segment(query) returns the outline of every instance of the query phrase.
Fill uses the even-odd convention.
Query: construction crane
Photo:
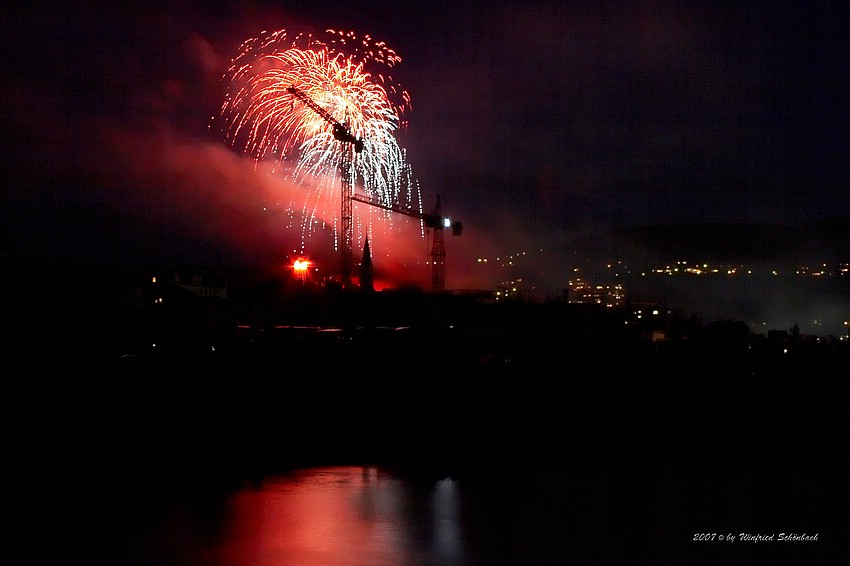
[[[351,286],[353,226],[352,219],[351,199],[353,192],[352,184],[353,170],[353,158],[350,152],[344,150],[341,165],[341,270],[342,286],[347,289]],[[337,120],[323,108],[313,101],[306,93],[291,85],[285,90],[310,108],[331,125],[334,138],[344,144],[350,144],[356,153],[362,152],[364,145],[363,140],[353,135],[345,124]]]
[[[461,235],[463,228],[462,223],[442,216],[441,211],[440,196],[437,194],[436,207],[433,213],[424,213],[401,207],[377,202],[363,196],[352,194],[351,200],[377,207],[386,210],[406,215],[422,221],[425,227],[432,230],[432,246],[430,255],[432,267],[432,292],[442,292],[445,288],[445,256],[444,229],[450,228],[455,236]]]

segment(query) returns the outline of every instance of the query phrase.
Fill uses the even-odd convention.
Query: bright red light
[[[294,261],[292,266],[295,276],[303,282],[305,281],[307,277],[308,271],[311,265],[311,262],[305,259],[299,258]]]
[[[293,263],[293,268],[296,273],[303,273],[307,271],[309,267],[310,263],[306,260],[298,259]]]

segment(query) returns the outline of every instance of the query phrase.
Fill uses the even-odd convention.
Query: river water
[[[426,466],[332,465],[222,478],[213,466],[188,473],[180,469],[169,479],[162,462],[146,477],[147,462],[139,461],[138,468],[106,476],[96,467],[84,478],[55,466],[43,471],[38,481],[6,483],[5,530],[4,563],[164,566],[385,566],[557,564],[587,565],[672,564],[846,564],[849,557],[846,469],[831,458],[790,462],[787,454],[764,459],[677,460],[673,457],[656,461],[624,454],[580,464],[567,446],[562,453],[529,460],[506,456],[504,461],[445,472]],[[780,533],[817,536],[816,540],[779,542]],[[757,543],[740,540],[742,534],[773,536],[775,540]],[[731,534],[739,539],[733,542],[718,540]],[[707,533],[713,540],[694,540]]]
[[[2,542],[0,563],[33,565],[242,566],[598,565],[665,564],[850,564],[850,473],[846,460],[847,413],[842,393],[842,372],[747,379],[738,373],[691,374],[692,362],[667,370],[662,380],[648,367],[629,373],[627,364],[612,365],[603,355],[593,367],[568,363],[548,369],[534,365],[476,376],[440,370],[422,381],[391,366],[382,377],[310,372],[309,364],[247,374],[243,365],[160,362],[87,377],[60,372],[7,381],[2,399]],[[817,540],[777,541],[782,534],[817,535]],[[741,534],[773,536],[773,541],[741,541]]]

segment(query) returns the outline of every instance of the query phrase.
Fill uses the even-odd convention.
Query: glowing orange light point
[[[297,277],[299,277],[302,281],[306,278],[307,270],[309,269],[310,263],[308,260],[298,259],[293,262],[293,269]]]

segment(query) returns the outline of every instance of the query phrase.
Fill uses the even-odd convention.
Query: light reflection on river
[[[199,388],[130,410],[127,404],[104,405],[82,402],[103,397],[44,394],[11,398],[20,414],[4,422],[5,481],[0,482],[0,516],[5,521],[0,563],[105,566],[460,566],[684,564],[848,564],[848,507],[845,396],[839,392],[840,378],[807,376],[796,381],[720,379],[695,383],[684,375],[676,382],[633,376],[620,380],[598,377],[595,388],[574,386],[561,398],[535,386],[453,389],[452,410],[431,403],[436,396],[397,408],[390,419],[371,402],[351,403],[348,389],[321,398],[325,409],[334,401],[324,426],[305,433],[315,419],[294,411],[274,427],[258,427],[257,408],[276,409],[259,401],[282,396],[246,395],[252,410],[224,411],[238,404],[229,397],[210,395],[184,414],[182,402]],[[774,545],[695,545],[694,533],[715,532],[820,532],[818,544]],[[356,432],[363,427],[361,406],[371,410],[369,435]],[[303,435],[284,436],[301,421]],[[578,383],[571,375],[561,385]]]
[[[463,556],[463,532],[459,521],[457,485],[446,477],[418,490],[407,482],[373,467],[330,467],[301,470],[287,475],[267,478],[259,486],[240,488],[228,497],[213,526],[209,517],[178,507],[152,534],[152,546],[166,551],[158,561],[227,566],[265,566],[295,564],[302,566],[355,565],[393,566],[423,564],[461,564]]]
[[[456,476],[377,466],[312,467],[220,484],[211,468],[152,484],[148,475],[105,474],[90,467],[91,477],[49,468],[35,480],[9,482],[4,496],[15,506],[0,505],[0,516],[7,520],[4,543],[20,544],[16,552],[0,546],[0,562],[19,555],[27,565],[85,564],[91,566],[460,566],[680,564],[846,564],[850,551],[843,536],[847,531],[846,468],[838,464],[838,454],[815,457],[806,451],[713,453],[686,459],[681,451],[661,459],[638,455],[651,449],[648,444],[638,451],[578,465],[575,451],[571,462],[517,466],[517,462],[480,466]],[[768,545],[694,544],[695,532],[781,532],[820,533],[818,544]]]

